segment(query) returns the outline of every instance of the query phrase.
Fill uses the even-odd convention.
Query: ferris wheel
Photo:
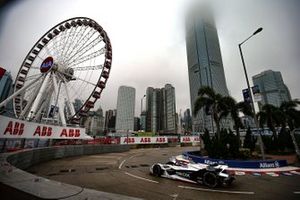
[[[112,60],[112,49],[109,37],[100,25],[93,20],[85,17],[77,17],[63,21],[52,28],[39,39],[26,56],[17,74],[14,89],[14,94],[8,99],[13,99],[13,105],[15,114],[19,119],[49,123],[56,123],[65,126],[69,124],[79,123],[80,118],[87,115],[89,110],[94,107],[95,102],[99,99],[109,77]]]

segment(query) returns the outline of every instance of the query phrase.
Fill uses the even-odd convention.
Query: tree
[[[286,126],[287,125],[288,125],[290,130],[290,134],[292,141],[294,145],[295,150],[298,157],[300,160],[300,153],[299,148],[296,141],[295,137],[294,132],[296,128],[300,127],[300,111],[296,108],[300,105],[300,101],[298,99],[294,99],[294,100],[286,102],[284,102],[281,104],[279,109],[280,111],[282,122],[282,131],[285,132]]]
[[[215,93],[215,91],[211,88],[207,86],[203,86],[205,87],[200,88],[198,92],[198,97],[194,105],[194,116],[195,114],[196,116],[199,111],[199,110],[204,109],[204,110],[207,115],[211,114],[216,125],[217,130],[216,131],[216,136],[218,140],[220,137],[220,122],[223,117],[227,116],[229,112],[228,107],[224,101],[224,97],[220,94]]]
[[[252,116],[252,112],[250,104],[243,101],[237,103],[233,97],[227,96],[228,97],[224,97],[224,100],[228,110],[229,110],[232,120],[233,118],[234,126],[237,135],[239,147],[240,145],[240,134],[239,129],[242,128],[243,128],[243,124],[239,115],[241,111],[244,115]]]
[[[257,140],[253,135],[252,137],[252,133],[249,127],[247,128],[249,129],[247,129],[243,145],[244,148],[247,148],[251,150],[249,151],[253,151],[255,149],[255,145]]]
[[[265,104],[264,106],[263,104],[261,111],[257,114],[260,125],[262,127],[266,124],[268,128],[272,131],[274,141],[277,141],[277,133],[275,129],[276,124],[277,125],[280,125],[281,120],[282,120],[279,108],[276,107],[270,104]]]

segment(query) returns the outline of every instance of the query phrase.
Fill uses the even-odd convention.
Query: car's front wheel
[[[219,183],[218,178],[216,174],[212,172],[205,172],[203,175],[203,183],[207,186],[211,188],[215,188],[218,184]]]
[[[163,173],[163,171],[160,166],[160,165],[157,164],[153,166],[153,175],[156,176],[160,177]]]

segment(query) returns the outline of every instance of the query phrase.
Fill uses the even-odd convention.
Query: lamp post
[[[253,116],[257,130],[259,129],[258,121],[256,116],[255,107],[254,105],[252,92],[250,86],[248,77],[247,72],[243,55],[241,46],[248,40],[252,37],[257,34],[263,30],[263,28],[258,28],[255,32],[238,45],[239,47],[240,54],[243,66],[244,71],[247,84],[248,92],[249,92],[250,102],[253,114]],[[265,160],[265,156],[263,144],[262,138],[260,133],[259,131],[258,140],[259,138],[260,148],[262,155],[263,160]]]

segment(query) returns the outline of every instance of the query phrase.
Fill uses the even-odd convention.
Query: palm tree
[[[205,86],[201,88],[200,88],[198,92],[198,97],[195,102],[194,107],[194,116],[195,114],[196,116],[199,111],[199,110],[204,109],[204,110],[207,115],[211,114],[216,125],[217,130],[216,131],[216,136],[219,140],[220,138],[220,122],[223,117],[227,116],[229,112],[228,107],[224,101],[224,97],[220,94],[215,93],[215,92],[211,87]]]
[[[299,159],[300,159],[300,153],[299,148],[296,141],[294,134],[295,128],[296,128],[300,127],[300,111],[296,109],[298,108],[296,107],[300,105],[300,101],[296,99],[294,99],[294,100],[286,102],[283,102],[280,106],[279,110],[281,111],[282,123],[282,128],[285,130],[287,124],[289,126],[291,137],[293,141],[294,147]]]
[[[263,105],[261,110],[257,115],[260,126],[263,127],[265,123],[266,124],[268,128],[272,131],[274,140],[277,140],[277,133],[275,129],[276,124],[277,126],[280,125],[281,120],[282,120],[279,108],[276,107],[270,104],[266,104],[264,105]]]
[[[297,111],[297,106],[300,105],[300,101],[296,99],[293,100],[285,102],[282,103],[279,108],[281,112],[282,122],[282,126],[284,129],[287,124],[291,130],[296,129],[294,128],[300,127],[300,112],[298,109]]]
[[[243,124],[239,115],[241,111],[244,115],[252,116],[252,112],[250,104],[243,101],[241,102],[235,102],[237,101],[233,98],[229,96],[225,97],[224,98],[225,104],[227,105],[232,119],[233,119],[234,124],[234,128],[235,128],[239,144],[240,147],[240,134],[239,129],[243,127]]]

